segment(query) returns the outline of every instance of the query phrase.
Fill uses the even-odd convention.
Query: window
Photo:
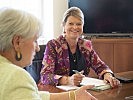
[[[20,0],[0,0],[0,8],[5,7],[9,7],[22,10],[29,12],[33,14],[41,20],[43,25],[43,32],[42,36],[38,39],[40,45],[42,44],[46,44],[47,41],[53,38],[53,0],[22,0],[20,3]]]

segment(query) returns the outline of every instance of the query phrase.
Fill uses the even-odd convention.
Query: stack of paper
[[[81,85],[95,85],[95,87],[90,90],[94,90],[97,91],[104,90],[111,88],[112,87],[108,84],[107,84],[102,80],[94,78],[86,77],[84,77],[81,83]],[[56,86],[59,88],[67,91],[70,90],[78,89],[80,87],[68,85],[62,85],[60,86]]]

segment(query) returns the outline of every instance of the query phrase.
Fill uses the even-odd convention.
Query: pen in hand
[[[80,71],[75,70],[71,70],[76,73],[75,76],[76,76],[74,80],[75,80],[74,84],[78,86],[82,86],[79,84],[81,83],[84,76],[83,73],[84,71],[83,70],[79,72]],[[77,74],[79,75],[76,75]]]
[[[83,71],[80,72],[76,70],[71,70],[77,74],[83,74]]]

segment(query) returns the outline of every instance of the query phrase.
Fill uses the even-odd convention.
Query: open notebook
[[[84,77],[81,83],[81,85],[95,85],[95,87],[90,90],[94,90],[97,91],[109,89],[112,87],[108,84],[104,83],[104,81],[99,79],[87,77]],[[56,86],[59,88],[67,91],[70,90],[78,89],[80,87],[67,85],[62,85],[60,86]]]

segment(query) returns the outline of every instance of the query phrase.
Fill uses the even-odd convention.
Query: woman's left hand
[[[75,94],[76,98],[75,100],[99,100],[96,98],[87,91],[87,89],[90,89],[94,87],[93,85],[87,85],[85,86],[81,86],[79,89],[75,90]]]
[[[105,73],[104,76],[104,81],[110,83],[110,85],[114,88],[119,86],[120,85],[120,81],[114,77],[113,77],[111,73]]]

